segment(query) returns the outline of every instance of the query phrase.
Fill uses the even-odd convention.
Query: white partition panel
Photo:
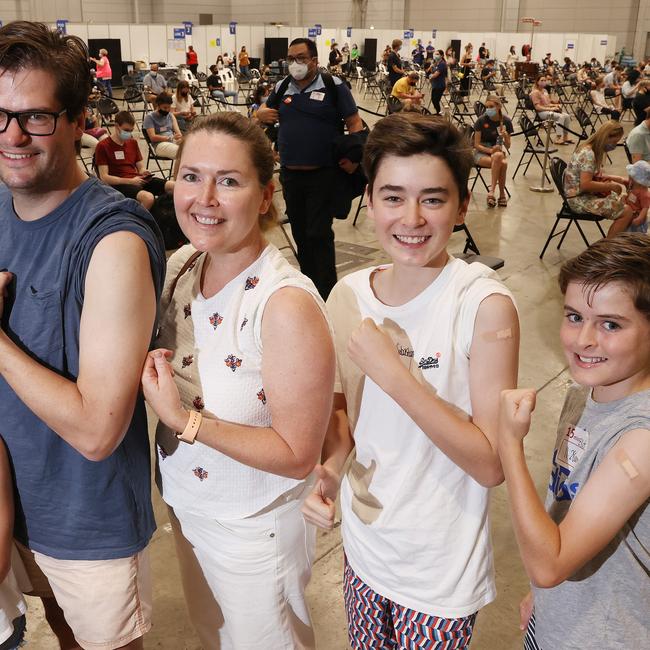
[[[167,64],[171,66],[175,66],[186,63],[186,44],[184,30],[184,26],[181,24],[170,24],[166,26],[166,58],[164,59]],[[183,34],[183,39],[176,39],[174,38],[176,30],[181,30]]]
[[[194,25],[192,28],[192,39],[191,43],[198,57],[198,71],[207,72],[208,66],[214,63],[214,60],[208,60],[207,35],[207,30],[206,26],[198,26]]]
[[[229,29],[229,25],[221,25],[221,46],[220,53],[228,52],[231,57],[235,51],[236,47],[236,35],[230,34]]]
[[[173,40],[173,28],[181,29],[182,25],[145,25],[68,23],[67,31],[87,41],[91,39],[120,38],[123,60],[164,61],[173,65],[185,62],[186,44],[192,43],[199,56],[199,67],[202,71],[215,62],[217,55],[226,51],[232,56],[244,43],[252,57],[262,57],[264,38],[284,37],[290,40],[308,35],[308,26],[289,27],[238,25],[236,35],[229,34],[229,25],[194,26],[192,37],[185,37],[182,50],[168,47]],[[579,63],[594,57],[602,62],[616,50],[616,36],[595,34],[547,33],[535,33],[533,48],[533,60],[539,63],[548,50],[559,62],[566,56]],[[503,61],[507,56],[510,45],[515,45],[516,53],[521,59],[521,46],[530,41],[530,32],[496,33],[438,31],[433,43],[436,48],[446,50],[453,39],[461,40],[461,54],[468,41],[474,45],[474,59],[477,55],[480,43],[485,42],[492,55]],[[327,63],[329,51],[327,41],[333,38],[341,45],[347,41],[351,47],[354,42],[362,49],[365,38],[377,38],[377,52],[379,58],[385,46],[390,44],[394,38],[403,38],[404,29],[353,29],[351,37],[347,38],[346,27],[338,28],[326,28],[317,40],[321,63]],[[403,44],[402,55],[409,59],[415,46],[412,41],[420,38],[425,46],[432,39],[430,30],[417,30],[413,38]]]
[[[250,58],[252,55],[250,47],[251,37],[251,27],[247,25],[239,25],[238,23],[236,33],[236,51],[238,56],[242,46],[245,46]]]
[[[158,62],[162,61],[166,62],[167,58],[167,27],[164,25],[150,25],[148,29],[149,61]]]
[[[205,69],[207,74],[210,66],[216,63],[217,56],[221,54],[225,51],[221,40],[222,38],[222,27],[218,25],[212,25],[210,26],[204,26],[204,34],[206,54],[204,64],[201,63],[201,59],[199,59],[199,65],[200,69]]]
[[[570,58],[572,61],[576,62],[578,53],[577,48],[578,46],[579,34],[563,34],[562,53],[562,60],[566,57]]]
[[[575,60],[577,64],[585,61],[589,61],[594,55],[595,57],[593,44],[596,38],[598,38],[591,34],[580,34],[577,40],[576,46],[577,52]]]
[[[250,49],[251,55],[263,61],[264,55],[264,39],[265,30],[263,26],[251,26],[251,36]]]
[[[129,25],[126,24],[122,25],[110,25],[109,28],[110,39],[119,39],[121,43],[121,53],[123,61],[129,61],[133,60],[131,57],[131,43]]]
[[[144,61],[145,63],[149,63],[150,59],[149,53],[148,26],[144,25],[130,25],[129,27],[131,56],[133,61]]]

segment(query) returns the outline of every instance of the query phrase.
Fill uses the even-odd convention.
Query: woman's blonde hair
[[[616,121],[611,120],[605,123],[580,146],[579,148],[590,147],[594,153],[595,159],[596,169],[600,169],[602,165],[604,157],[606,153],[605,146],[610,138],[617,136],[620,140],[624,133],[624,130],[620,123]]]
[[[497,95],[488,95],[485,100],[485,106],[489,102],[495,104],[498,111],[499,116],[499,120],[503,120],[503,103],[501,98]]]
[[[231,136],[247,147],[252,167],[256,170],[260,186],[265,187],[272,181],[275,161],[269,140],[259,125],[241,114],[233,111],[224,111],[196,119],[184,137],[179,147],[174,168],[174,179],[177,176],[184,149],[192,136],[199,135],[203,132],[216,135],[221,134]],[[259,227],[263,232],[269,230],[278,223],[278,215],[276,206],[271,200],[267,213],[259,215]]]

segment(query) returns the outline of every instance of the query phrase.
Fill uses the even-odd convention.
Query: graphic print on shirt
[[[215,331],[219,325],[223,322],[223,317],[217,312],[216,312],[210,316],[209,317],[209,321],[212,326]]]
[[[182,368],[186,368],[192,364],[194,359],[194,354],[189,354],[191,355],[184,356],[182,359]]]
[[[164,461],[168,455],[163,448],[159,445],[158,446],[159,454],[162,462],[163,461]]]
[[[195,476],[202,482],[203,480],[208,478],[208,472],[204,469],[201,467],[197,467],[192,470],[192,471]]]
[[[436,352],[434,356],[422,357],[418,364],[418,368],[422,370],[435,369],[439,369],[439,360],[441,356],[441,352]]]
[[[188,304],[184,305],[183,310],[184,314],[184,318],[186,319],[191,316],[191,306],[188,302]]]
[[[248,320],[246,316],[245,316],[240,326],[240,332],[241,332],[248,322]]]
[[[200,411],[204,409],[205,405],[203,400],[201,396],[196,396],[193,400],[192,404],[197,411]]]
[[[229,354],[224,361],[227,367],[229,367],[234,373],[237,368],[241,367],[242,363],[242,359],[238,358],[233,354]]]
[[[261,388],[257,393],[257,399],[261,401],[263,405],[266,405],[266,397],[265,392],[263,388]]]
[[[589,432],[579,427],[569,425],[563,438],[553,455],[553,465],[549,485],[549,489],[553,494],[556,501],[572,500],[576,496],[580,486],[576,481],[572,483],[568,480],[572,471],[581,460],[586,450],[589,438]]]
[[[251,290],[255,288],[259,282],[259,277],[255,276],[251,277],[247,277],[245,285],[245,290]]]

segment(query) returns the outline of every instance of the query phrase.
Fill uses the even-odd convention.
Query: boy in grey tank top
[[[535,404],[534,389],[503,391],[501,403],[499,450],[508,488],[513,523],[523,561],[534,591],[522,603],[522,629],[527,626],[525,649],[624,649],[650,647],[650,629],[647,623],[647,609],[650,598],[650,340],[650,237],[626,232],[613,239],[603,239],[563,266],[558,280],[566,301],[560,336],[571,374],[578,385],[569,389],[560,418],[545,508],[538,496],[526,464],[523,445]]]

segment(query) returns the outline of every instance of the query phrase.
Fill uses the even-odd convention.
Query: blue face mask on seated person
[[[485,114],[490,118],[492,118],[497,117],[498,113],[498,109],[494,108],[486,108]]]
[[[121,140],[125,141],[128,140],[132,138],[132,133],[128,131],[125,131],[121,129],[120,128],[118,132],[118,136]]]

